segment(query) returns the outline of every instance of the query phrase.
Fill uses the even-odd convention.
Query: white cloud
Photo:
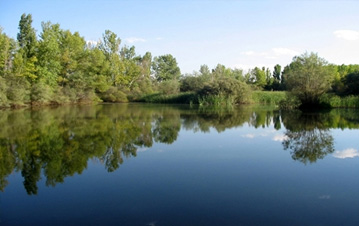
[[[252,139],[256,136],[254,134],[246,134],[244,135],[241,136],[243,137]]]
[[[254,134],[250,133],[242,135],[241,136],[241,137],[248,138],[252,139],[256,137],[266,137],[275,132],[275,130],[271,130],[271,131],[264,132],[262,133]]]
[[[146,42],[146,40],[142,38],[132,37],[128,38],[126,38],[125,41],[131,44],[133,43],[142,42]]]
[[[332,155],[336,158],[344,159],[346,158],[350,158],[359,157],[359,151],[352,148],[348,148],[350,149],[346,149],[342,151],[337,151]]]
[[[359,40],[359,31],[351,30],[338,30],[334,32],[334,35],[338,38],[340,38],[346,40],[352,41]]]
[[[273,52],[275,56],[292,56],[299,55],[299,52],[288,48],[284,48],[281,47],[277,48],[272,48],[272,52]]]
[[[161,37],[157,37],[156,40],[163,40],[165,38]]]
[[[251,51],[247,51],[240,53],[247,56],[266,56],[269,54],[266,52],[257,52],[250,50]]]
[[[288,139],[289,138],[285,135],[276,135],[271,139],[274,141],[278,141],[282,142]]]
[[[139,148],[138,147],[137,152],[144,152],[150,149],[148,148]]]
[[[86,42],[88,45],[95,46],[100,42],[92,40],[87,40]]]

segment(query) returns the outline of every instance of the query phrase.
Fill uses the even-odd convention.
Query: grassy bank
[[[330,94],[326,94],[321,97],[321,102],[322,104],[332,108],[359,108],[359,96],[352,96],[340,97],[336,95]]]
[[[218,95],[206,96],[200,96],[193,92],[182,93],[169,95],[161,94],[155,94],[147,95],[138,100],[139,102],[156,103],[165,103],[186,104],[215,105],[222,105],[217,102],[222,102],[223,106],[227,104],[223,102],[226,102],[231,101]],[[250,98],[249,103],[262,104],[269,104],[278,105],[280,101],[286,98],[285,92],[275,91],[253,91]]]
[[[280,91],[254,91],[252,94],[252,103],[269,104],[277,105],[283,100],[286,98],[286,92]]]
[[[185,92],[187,93],[172,94],[170,95],[162,94],[156,93],[158,94],[152,94],[144,96],[137,101],[139,102],[154,103],[158,103],[177,104],[198,104],[198,98],[196,93],[190,92]]]

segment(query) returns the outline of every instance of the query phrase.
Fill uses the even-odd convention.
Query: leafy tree
[[[120,63],[121,65],[120,59],[119,52],[121,41],[121,39],[117,37],[117,35],[113,32],[109,30],[106,30],[104,35],[103,33],[103,40],[98,47],[102,50],[106,57],[107,61],[109,61],[109,77],[112,85],[116,85],[120,83],[122,80],[120,72]]]
[[[232,73],[231,69],[227,68],[223,65],[221,64],[217,64],[216,68],[212,71],[212,73],[215,78],[225,77],[229,77],[233,74]]]
[[[88,49],[86,52],[86,66],[84,70],[84,73],[88,79],[91,79],[90,83],[93,89],[97,92],[102,93],[109,89],[110,84],[111,86],[111,81],[107,79],[106,73],[109,71],[109,61],[106,60],[106,58],[105,54],[101,50],[97,48],[92,48],[94,49]]]
[[[177,64],[176,58],[175,58],[170,54],[168,54],[166,55],[159,56],[154,58],[152,65],[153,72],[156,79],[158,82],[169,80],[178,80],[181,74],[180,69]]]
[[[355,72],[354,72],[347,75],[344,80],[345,90],[345,94],[350,95],[359,95],[359,71]]]
[[[200,68],[199,73],[200,71],[201,76],[202,76],[206,77],[210,75],[211,72],[210,71],[208,66],[206,65],[201,65]]]
[[[3,34],[3,30],[0,26],[0,77],[3,77],[11,72],[11,67],[12,59],[14,54],[15,44],[16,46],[15,42],[4,33]]]
[[[274,66],[273,75],[274,78],[278,81],[282,80],[281,79],[281,66],[278,64]]]
[[[93,88],[92,83],[94,78],[85,72],[89,65],[88,59],[89,57],[86,52],[86,43],[83,37],[80,36],[78,32],[76,32],[73,34],[67,30],[62,32],[61,45],[60,49],[61,53],[60,59],[61,69],[59,76],[57,80],[60,85],[63,86],[67,84],[75,88],[84,89]]]
[[[23,51],[23,58],[28,59],[33,57],[37,54],[36,53],[37,42],[35,29],[32,26],[32,16],[31,14],[25,15],[27,14],[22,14],[19,24],[19,33],[17,34],[17,38],[19,45],[19,46]]]
[[[32,26],[32,14],[25,15],[27,14],[22,14],[19,24],[19,33],[17,34],[17,38],[20,49],[15,57],[16,65],[14,62],[14,68],[19,76],[24,76],[31,81],[37,78],[36,71],[37,71],[36,66],[37,61],[38,61],[36,56],[37,42],[35,29]]]
[[[334,71],[333,73],[328,67],[324,67],[327,65],[327,61],[320,57],[316,54],[312,53],[305,53],[300,56],[294,57],[292,63],[288,66],[287,66],[283,72],[285,79],[287,89],[295,96],[300,100],[303,106],[307,106],[318,105],[320,96],[326,92],[330,89],[333,78]]]
[[[60,24],[52,24],[49,22],[42,23],[42,33],[40,34],[39,49],[39,78],[44,81],[44,82],[54,88],[57,84],[58,78],[62,69],[61,64],[61,51],[60,46],[62,43],[62,38],[63,32],[60,28]]]
[[[135,51],[135,47],[133,46],[129,47],[125,45],[121,50],[120,53],[121,58],[124,59],[130,60],[134,58],[136,54]]]
[[[250,72],[246,75],[246,79],[247,83],[254,84],[256,86],[260,88],[263,88],[266,84],[266,75],[265,71],[257,67],[253,68],[255,69],[250,70]]]

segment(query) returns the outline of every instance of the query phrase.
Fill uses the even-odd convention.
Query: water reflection
[[[329,129],[336,128],[359,128],[359,115],[357,111],[351,110],[342,111],[338,110],[324,113],[308,114],[294,112],[282,112],[270,109],[247,107],[235,109],[224,109],[192,108],[181,106],[127,104],[115,105],[82,106],[72,106],[53,109],[31,110],[1,111],[0,118],[0,190],[4,190],[8,183],[6,178],[14,171],[19,171],[24,179],[24,186],[28,194],[37,194],[37,184],[43,174],[47,186],[54,186],[58,183],[62,183],[66,177],[81,173],[85,170],[90,159],[99,160],[110,173],[119,168],[126,158],[136,156],[138,150],[151,147],[155,142],[169,144],[176,142],[180,129],[197,132],[210,132],[211,128],[221,133],[228,129],[246,125],[256,128],[271,128],[278,130],[285,128],[285,133],[277,140],[281,140],[285,150],[290,149],[293,159],[305,163],[312,163],[334,152],[333,144],[334,140]]]
[[[293,159],[301,162],[305,164],[309,163],[313,163],[320,159],[324,158],[326,155],[334,152],[334,139],[325,123],[328,122],[328,114],[305,114],[301,112],[290,112],[287,114],[283,114],[283,122],[287,130],[285,133],[285,138],[283,142],[283,146],[285,150],[290,149],[292,150],[291,154]]]

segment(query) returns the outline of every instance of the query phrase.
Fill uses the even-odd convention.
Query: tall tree
[[[17,38],[19,45],[20,49],[18,53],[19,55],[15,56],[17,63],[17,68],[15,70],[20,73],[17,75],[24,76],[30,80],[33,80],[37,78],[36,71],[37,71],[36,66],[37,59],[36,54],[37,42],[35,29],[32,26],[32,14],[25,15],[27,14],[22,14],[19,24],[19,33],[17,34]]]
[[[274,67],[273,73],[273,77],[278,81],[282,80],[281,79],[281,66],[278,64],[277,63]]]
[[[320,96],[329,90],[335,73],[330,67],[326,67],[327,63],[326,59],[320,58],[316,53],[305,53],[301,55],[294,57],[290,65],[286,67],[283,73],[285,77],[286,86],[289,91],[293,94],[298,97],[301,102],[303,106],[310,105],[315,105],[319,104],[319,100]]]
[[[3,34],[3,30],[0,26],[0,77],[3,76],[4,76],[10,72],[12,60],[14,54],[15,42],[4,33]]]
[[[37,42],[35,29],[32,26],[32,16],[31,14],[25,15],[27,14],[22,14],[19,24],[19,33],[17,34],[17,38],[20,48],[23,49],[25,58],[30,58],[36,55],[36,46]]]
[[[119,53],[121,41],[121,39],[117,37],[117,35],[113,32],[109,30],[106,30],[104,35],[103,33],[103,40],[100,44],[99,47],[103,52],[105,54],[106,58],[109,62],[109,75],[112,85],[118,85],[121,81],[122,80],[120,72],[120,67],[121,65]]]
[[[60,74],[62,68],[61,65],[61,50],[63,30],[61,30],[59,24],[52,24],[49,22],[42,22],[42,32],[40,35],[41,40],[39,42],[39,62],[38,60],[39,68],[39,73],[40,80],[53,87],[57,86],[58,77]]]
[[[168,55],[164,55],[156,57],[155,57],[153,62],[152,67],[155,77],[158,81],[175,80],[179,79],[179,78],[181,74],[180,69],[177,64],[176,58],[175,58],[170,54],[166,54]]]

